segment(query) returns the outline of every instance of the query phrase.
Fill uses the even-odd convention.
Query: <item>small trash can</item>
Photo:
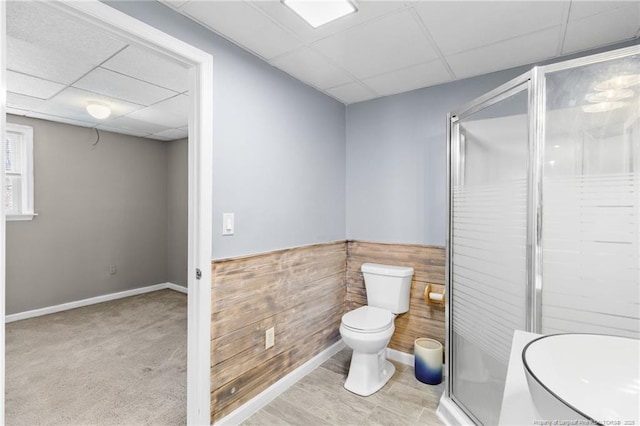
[[[436,340],[428,338],[420,338],[415,340],[414,345],[414,366],[416,379],[424,383],[432,385],[436,385],[442,382],[443,373],[442,369],[443,365],[442,361],[443,357],[443,347],[441,343]]]

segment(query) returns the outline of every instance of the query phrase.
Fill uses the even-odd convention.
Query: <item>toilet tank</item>
[[[409,302],[411,282],[414,271],[412,267],[404,267],[370,263],[364,263],[361,268],[364,278],[367,296],[368,306],[378,307],[389,311],[395,314],[403,313],[409,311]]]

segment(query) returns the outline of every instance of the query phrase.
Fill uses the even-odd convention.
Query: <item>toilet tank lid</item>
[[[364,273],[369,273],[379,275],[399,277],[405,277],[412,276],[415,270],[411,267],[405,267],[389,265],[382,264],[368,263],[363,263],[360,270]]]

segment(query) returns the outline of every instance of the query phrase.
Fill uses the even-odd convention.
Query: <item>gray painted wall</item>
[[[107,1],[106,3],[171,35],[212,54],[214,62],[214,102],[213,255],[216,259],[330,241],[345,239],[345,109],[344,105],[289,76],[158,2],[130,1]],[[222,237],[222,212],[235,212],[235,235]]]
[[[34,127],[35,208],[39,215],[34,220],[7,222],[6,310],[10,314],[164,282],[167,278],[167,150],[164,142],[105,132],[101,132],[100,142],[94,148],[95,132],[90,129],[36,119],[7,115],[9,121]],[[117,264],[117,274],[109,275],[110,264]]]
[[[466,103],[529,70],[531,65],[516,68],[347,106],[347,135],[346,216],[347,238],[366,241],[444,245],[446,236],[446,115]],[[637,39],[604,48],[569,56],[549,62],[555,62],[637,44]]]
[[[184,286],[188,285],[187,273],[188,257],[188,139],[175,140],[177,141],[166,142],[167,154],[167,222],[167,281]]]
[[[351,105],[347,109],[347,173],[346,177],[347,217],[346,223],[348,239],[382,242],[444,245],[446,236],[446,116],[452,110],[522,73],[526,69],[514,69]]]

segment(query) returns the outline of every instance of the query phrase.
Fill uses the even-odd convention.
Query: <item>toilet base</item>
[[[386,359],[386,347],[376,354],[358,353],[354,351],[352,357],[348,375],[343,387],[351,392],[361,396],[368,396],[380,390],[389,380],[393,375],[395,371],[395,367],[391,362]]]

